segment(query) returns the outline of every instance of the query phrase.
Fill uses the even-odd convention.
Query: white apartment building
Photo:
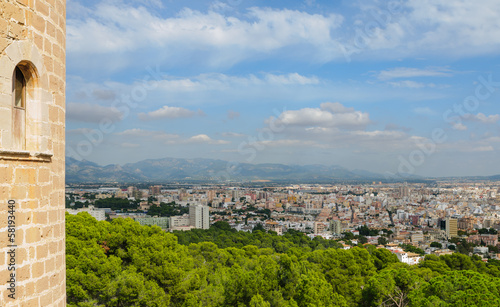
[[[81,212],[86,212],[88,213],[98,221],[103,221],[106,219],[105,214],[105,209],[95,209],[95,207],[93,206],[89,206],[88,208],[72,209],[66,209],[66,213],[67,212],[70,214],[75,215]]]
[[[210,225],[209,214],[209,208],[208,206],[200,205],[190,205],[189,208],[189,215],[190,225],[194,227],[194,228],[205,229],[209,229]]]

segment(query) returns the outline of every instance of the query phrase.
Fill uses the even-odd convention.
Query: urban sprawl
[[[207,185],[189,185],[173,187],[157,185],[144,189],[135,186],[123,187],[70,186],[66,188],[66,209],[68,213],[75,214],[84,211],[99,220],[122,218],[131,218],[143,225],[156,225],[167,231],[190,230],[194,228],[208,229],[215,222],[223,221],[239,231],[265,230],[275,232],[278,236],[291,229],[303,232],[312,238],[320,236],[326,239],[337,240],[346,249],[359,245],[371,244],[392,251],[400,261],[409,264],[418,264],[426,254],[444,255],[456,252],[479,255],[484,261],[491,259],[500,260],[498,233],[500,229],[500,182],[471,182],[443,181],[431,184],[415,183],[398,183],[388,184],[376,183],[360,185],[326,185],[312,184],[263,187]]]

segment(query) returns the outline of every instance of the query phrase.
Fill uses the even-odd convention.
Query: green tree
[[[388,243],[388,242],[387,238],[380,236],[377,240],[379,245],[387,245]]]
[[[500,306],[500,283],[498,279],[486,275],[471,271],[452,271],[445,275],[439,276],[432,279],[426,284],[409,295],[410,301],[413,306]]]
[[[430,245],[430,247],[442,248],[442,244],[438,242],[432,242]]]
[[[366,305],[371,306],[409,306],[409,296],[413,290],[418,290],[424,282],[422,278],[412,272],[405,267],[401,267],[393,270],[384,270],[370,279],[363,291],[363,299]]]
[[[384,248],[380,248],[373,251],[372,256],[374,264],[377,269],[377,270],[381,270],[393,263],[398,263],[399,261],[396,255],[394,254],[390,251]]]

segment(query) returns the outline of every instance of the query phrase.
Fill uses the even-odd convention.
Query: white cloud
[[[128,142],[124,143],[136,144],[129,141],[132,140],[135,142],[151,143],[153,141],[158,142],[158,141],[162,142],[167,145],[198,144],[203,144],[218,145],[229,144],[229,141],[212,139],[208,135],[204,134],[200,134],[187,138],[182,138],[177,134],[170,134],[163,131],[154,131],[135,128],[127,130],[121,132],[115,133],[116,135],[123,136],[127,138]]]
[[[364,127],[371,123],[368,113],[364,113],[350,108],[346,108],[342,105],[338,103],[324,103],[318,108],[305,108],[298,110],[285,111],[280,114],[275,123],[278,126],[283,125],[287,127],[294,126],[301,126],[306,127],[310,126],[317,127],[332,127],[355,128]],[[272,121],[273,117],[267,120]]]
[[[426,87],[426,84],[409,80],[405,80],[403,81],[391,82],[387,82],[391,85],[395,87],[402,88],[410,88],[417,89]]]
[[[324,103],[321,103],[320,106],[321,109],[324,110],[334,113],[340,113],[338,114],[345,113],[350,113],[354,112],[354,108],[348,108],[342,105],[342,104],[338,102],[330,103],[332,102],[328,102]]]
[[[308,46],[316,56],[317,60],[330,59],[340,52],[331,36],[331,31],[339,27],[343,19],[340,15],[331,14],[327,15],[315,14],[285,9],[281,10],[255,7],[248,9],[246,15],[240,17],[228,16],[212,11],[204,13],[186,8],[181,11],[177,16],[164,18],[152,13],[144,7],[135,7],[124,5],[114,5],[103,2],[97,5],[93,15],[84,19],[69,19],[67,28],[68,44],[68,51],[73,54],[83,53],[90,54],[112,53],[125,50],[133,51],[145,46],[161,49],[163,54],[168,55],[175,53],[192,53],[198,50],[207,50],[212,58],[207,60],[214,64],[233,63],[257,53],[268,53],[289,46]]]
[[[109,120],[113,122],[117,122],[122,120],[124,116],[118,109],[111,107],[105,107],[100,105],[87,103],[71,103],[71,102],[67,104],[67,119],[74,121],[92,123],[99,123],[103,120]]]
[[[127,67],[138,60],[136,52],[143,53],[146,45],[148,57],[152,54],[151,49],[158,51],[155,60],[162,61],[175,57],[179,66],[192,62],[213,67],[227,67],[246,60],[258,57],[275,58],[289,57],[308,62],[328,62],[334,60],[344,61],[350,50],[355,50],[354,56],[399,59],[403,57],[431,54],[446,57],[467,57],[497,52],[500,48],[500,26],[497,19],[500,14],[500,3],[496,0],[483,0],[480,5],[472,1],[420,0],[401,1],[401,10],[392,15],[387,12],[387,2],[375,1],[362,2],[356,21],[348,25],[340,14],[314,14],[300,10],[260,8],[230,8],[221,1],[213,2],[207,13],[186,8],[178,12],[176,16],[162,17],[150,3],[162,3],[156,0],[137,4],[103,1],[90,10],[85,10],[78,16],[72,12],[67,23],[67,55],[77,57],[82,54],[108,54],[114,63],[108,63],[108,67],[115,66]],[[381,72],[380,78],[404,78],[451,75],[449,70],[437,69],[396,68],[392,71]],[[356,44],[359,32],[363,33],[362,44]],[[390,16],[374,17],[383,11]],[[369,31],[363,26],[376,24]]]
[[[454,123],[452,126],[453,129],[460,131],[464,131],[468,129],[469,128],[465,125],[461,123]]]
[[[266,73],[262,78],[254,75],[242,76],[234,76],[218,73],[212,73],[210,74],[202,74],[188,78],[179,79],[169,78],[159,81],[159,86],[162,90],[181,92],[196,92],[205,90],[227,90],[239,86],[273,86],[280,85],[284,86],[305,85],[312,85],[319,84],[319,79],[315,76],[309,77],[303,76],[297,73],[283,74],[281,75]]]
[[[230,142],[222,140],[215,140],[209,137],[208,135],[204,134],[200,134],[191,137],[184,142],[187,143],[203,143],[215,145],[229,144]]]
[[[199,110],[195,112],[196,111],[189,110],[184,108],[178,107],[163,106],[163,107],[157,110],[151,112],[138,114],[139,119],[146,121],[149,120],[170,119],[181,118],[187,118],[192,117],[196,115],[204,115],[203,111]]]
[[[375,22],[378,26],[372,31],[363,31],[366,37],[361,52],[366,53],[363,57],[371,59],[375,56],[382,58],[399,59],[403,57],[434,55],[441,57],[468,57],[496,53],[500,48],[500,26],[497,21],[500,13],[500,3],[496,0],[483,0],[479,6],[475,1],[463,0],[452,1],[442,0],[408,0],[398,2],[400,9],[391,14],[383,3],[395,3],[391,2],[365,1],[372,5],[365,5],[364,14],[360,19],[362,23]]]
[[[380,80],[387,80],[403,78],[426,77],[448,77],[453,75],[450,70],[444,68],[424,69],[413,68],[401,67],[391,69],[382,71],[376,76]]]
[[[500,115],[498,114],[486,116],[486,115],[482,113],[479,113],[475,115],[473,114],[468,114],[464,115],[464,119],[472,121],[474,121],[486,124],[493,124],[497,123],[500,119]]]
[[[244,134],[232,132],[225,132],[220,134],[224,137],[245,137],[246,135]]]
[[[304,85],[317,84],[319,83],[319,79],[317,77],[313,77],[309,78],[301,75],[297,73],[292,73],[285,75],[281,75],[267,74],[265,75],[265,79],[269,84],[288,85]]]
[[[415,22],[414,26],[421,26],[426,25],[423,32],[420,35],[420,39],[415,43],[415,47],[419,46],[437,50],[447,50],[453,54],[484,54],[498,49],[500,42],[500,26],[498,23],[498,18],[500,11],[500,2],[495,0],[483,0],[479,6],[475,1],[462,0],[456,1],[436,0],[409,0],[407,5],[412,10],[409,16],[411,22]]]

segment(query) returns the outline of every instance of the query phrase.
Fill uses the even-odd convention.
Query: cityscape
[[[403,262],[417,265],[426,254],[444,255],[456,252],[478,255],[485,261],[492,259],[500,260],[498,233],[500,229],[500,182],[480,182],[438,181],[431,184],[417,183],[390,183],[374,182],[370,184],[352,185],[293,184],[285,186],[255,187],[220,185],[178,185],[180,187],[155,185],[146,189],[130,186],[126,188],[114,187],[87,187],[75,185],[66,189],[66,211],[71,214],[86,212],[98,220],[111,220],[119,218],[131,218],[143,225],[156,225],[167,231],[187,231],[194,228],[207,229],[215,222],[225,221],[237,231],[251,232],[258,227],[281,235],[290,229],[305,233],[312,239],[317,236],[331,240],[338,240],[346,249],[366,243],[389,249]],[[121,200],[122,207],[118,207],[114,200]],[[162,210],[168,207],[175,210]]]
[[[499,0],[386,0],[274,0],[0,0],[0,307],[429,307],[500,306],[500,4]]]

